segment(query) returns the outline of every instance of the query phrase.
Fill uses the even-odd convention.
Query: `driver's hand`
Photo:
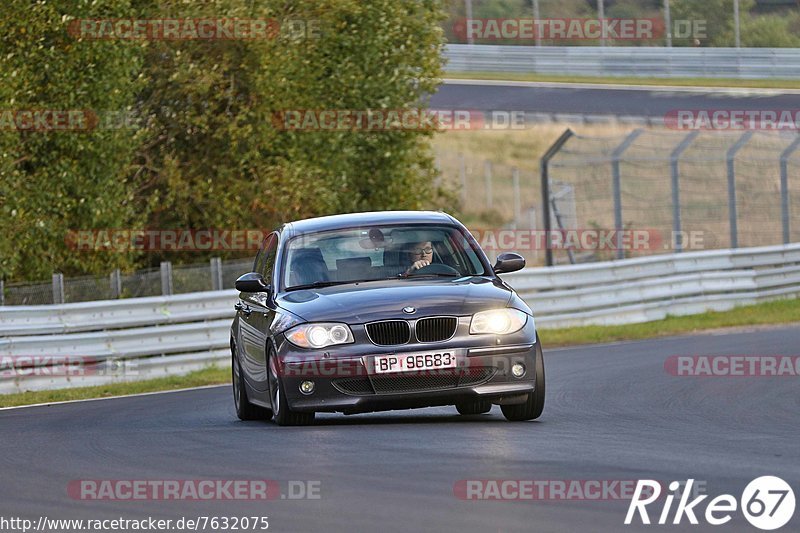
[[[418,270],[431,264],[431,262],[426,260],[419,260],[415,262],[411,265],[411,266],[406,272],[406,274],[409,274],[415,270]]]

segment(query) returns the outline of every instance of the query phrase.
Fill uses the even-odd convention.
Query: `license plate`
[[[456,368],[457,364],[457,360],[455,354],[448,352],[425,354],[400,354],[377,356],[374,357],[374,372],[378,374],[417,371],[436,369]]]

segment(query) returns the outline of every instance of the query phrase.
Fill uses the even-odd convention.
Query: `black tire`
[[[275,371],[272,364],[272,350],[270,349],[267,363],[269,374],[269,382],[270,392],[274,415],[274,422],[280,426],[300,426],[312,424],[315,418],[315,412],[299,412],[293,411],[289,408],[282,381]]]
[[[249,402],[240,364],[235,345],[231,341],[232,361],[232,384],[235,408],[238,418],[245,421],[256,420],[268,420],[272,418],[273,414],[271,410],[253,404]]]
[[[475,400],[456,404],[457,411],[462,415],[476,415],[488,413],[492,407],[492,403],[487,400],[482,400]]]
[[[526,402],[521,404],[511,405],[501,405],[502,412],[506,419],[510,421],[521,421],[534,420],[540,417],[543,411],[545,402],[545,374],[543,354],[540,341],[537,334],[535,361],[535,390],[529,394]]]

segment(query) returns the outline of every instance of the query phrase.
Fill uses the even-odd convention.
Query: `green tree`
[[[399,109],[419,106],[425,95],[434,92],[441,76],[441,4],[432,0],[415,2],[330,0],[262,3],[230,0],[224,7],[193,6],[186,17],[275,18],[287,29],[292,22],[297,31],[283,30],[277,38],[264,41],[149,42],[143,76],[150,81],[140,97],[145,136],[137,155],[137,189],[141,204],[149,205],[151,227],[271,228],[280,222],[309,216],[354,211],[430,207],[440,204],[446,193],[432,187],[435,171],[429,145],[431,132],[399,131],[373,133],[280,131],[273,122],[273,114],[282,110],[325,109]]]
[[[132,130],[99,128],[92,131],[15,131],[8,127],[0,135],[0,248],[0,277],[11,279],[47,279],[53,271],[76,272],[107,272],[110,267],[131,265],[135,258],[127,254],[81,253],[71,250],[65,241],[68,229],[126,227],[140,220],[140,212],[134,204],[127,175],[136,141]],[[82,42],[67,34],[70,17],[100,17],[127,11],[129,7],[127,0],[107,0],[102,7],[90,2],[52,2],[20,0],[8,0],[0,6],[0,62],[2,75],[0,107],[8,116],[22,110],[91,110],[98,113],[123,110],[133,105],[137,84],[135,74],[141,63],[140,49],[135,45],[106,42]]]
[[[0,245],[0,275],[12,280],[42,278],[59,269],[67,274],[94,273],[158,262],[157,254],[75,253],[64,240],[68,229],[151,228],[265,228],[294,218],[352,210],[436,207],[451,197],[433,186],[435,173],[428,131],[354,132],[295,132],[278,130],[272,120],[275,111],[295,109],[398,109],[422,106],[441,76],[442,4],[436,0],[411,1],[300,0],[296,2],[229,0],[189,3],[179,0],[37,1],[11,0],[0,7],[0,29],[5,37],[0,49],[0,98],[7,109],[84,109],[132,113],[135,119],[131,127],[80,132],[34,132],[0,131]],[[275,39],[261,40],[167,41],[83,40],[67,34],[68,24],[76,18],[166,18],[271,18],[306,22],[309,33],[282,31]],[[196,254],[168,258],[197,261]]]
[[[741,32],[741,42],[743,47],[776,47],[795,48],[800,47],[800,35],[793,33],[791,29],[792,17],[773,15],[763,15],[765,16],[749,17],[742,21]],[[731,35],[726,35],[725,40],[736,39]]]
[[[706,28],[706,37],[700,39],[702,46],[709,46],[730,47],[735,45],[734,30],[734,17],[733,0],[672,0],[672,21],[704,21]],[[742,20],[746,19],[749,12],[755,7],[755,0],[740,0],[740,16]],[[676,39],[673,44],[677,45],[692,46],[694,39]]]

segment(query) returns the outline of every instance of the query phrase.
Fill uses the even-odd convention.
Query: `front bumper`
[[[389,348],[363,344],[348,345],[314,354],[296,348],[287,342],[281,342],[278,351],[281,378],[288,403],[292,410],[303,411],[356,413],[448,405],[482,399],[498,404],[523,403],[535,387],[536,334],[534,325],[530,322],[521,331],[503,338],[490,335],[477,336],[459,335],[444,343],[412,344]],[[430,354],[447,352],[456,355],[457,368],[386,374],[376,374],[373,369],[373,357],[377,355]],[[314,381],[314,389],[312,394],[302,394],[300,384],[304,381]],[[512,375],[511,368],[517,362],[525,366],[525,374],[519,377]]]

